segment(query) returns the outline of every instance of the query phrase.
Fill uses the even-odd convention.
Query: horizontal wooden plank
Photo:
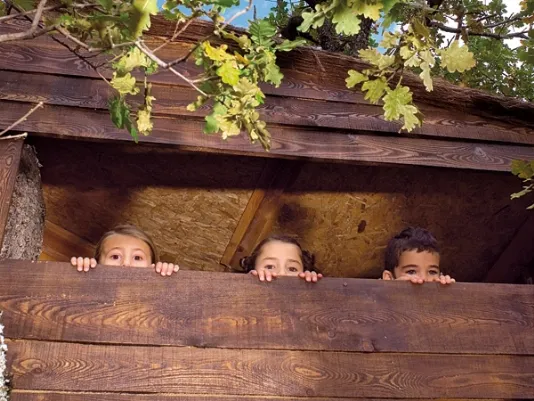
[[[268,96],[264,105],[259,109],[266,122],[298,126],[381,132],[397,134],[401,127],[400,123],[384,121],[382,107],[373,105],[332,102],[273,96]],[[0,77],[0,99],[35,103],[41,101],[47,104],[108,110],[108,99],[112,94],[111,88],[103,80],[54,75],[4,71]],[[465,139],[485,140],[534,145],[534,130],[528,130],[524,127],[515,128],[498,126],[480,118],[466,118],[455,120],[458,116],[447,110],[431,108],[425,111],[425,124],[411,135],[435,137],[457,138],[461,135]],[[191,87],[184,87],[177,91],[174,85],[153,84],[152,93],[157,100],[154,105],[154,113],[184,116],[205,116],[210,110],[210,106],[205,106],[195,113],[188,112],[185,107],[196,99],[197,94]],[[132,104],[142,103],[142,98],[140,94]]]
[[[38,391],[30,391],[14,390],[11,394],[11,401],[47,401],[51,400],[56,401],[170,401],[174,400],[193,401],[299,401],[304,401],[299,397],[258,396],[216,395],[173,394],[166,393],[162,394],[123,393],[81,392],[60,392]],[[356,398],[332,398],[314,397],[313,401],[350,401]],[[392,401],[392,399],[371,398],[373,399],[358,398],[359,401]],[[416,399],[394,399],[397,401],[413,401]],[[494,399],[480,399],[477,401],[499,401]],[[467,399],[455,399],[455,401],[471,401]],[[418,401],[432,401],[430,400],[418,399]],[[454,401],[451,400],[442,399],[440,401]]]
[[[504,398],[529,399],[534,393],[534,357],[389,354],[372,354],[301,351],[179,348],[175,347],[108,346],[20,340],[8,342],[8,362],[11,367],[14,387],[19,389],[118,392],[174,393],[228,395],[271,395],[291,397],[466,398]]]
[[[534,286],[457,283],[449,288],[436,285],[413,286],[404,282],[328,278],[315,285],[292,278],[280,279],[273,283],[261,283],[250,275],[240,274],[181,271],[171,278],[161,278],[148,269],[98,267],[89,273],[79,273],[68,264],[0,261],[0,296],[7,337],[15,338],[96,343],[118,343],[211,347],[310,350],[336,350],[370,352],[418,352],[534,355]]]
[[[154,129],[150,136],[140,136],[139,142],[178,146],[183,149],[204,151],[211,150],[215,152],[266,157],[299,158],[339,161],[417,165],[495,171],[510,171],[512,159],[534,159],[534,146],[510,146],[491,144],[409,138],[399,135],[393,137],[351,134],[318,130],[306,129],[285,128],[274,124],[269,127],[272,137],[272,150],[266,153],[259,144],[252,145],[243,135],[224,141],[217,135],[202,135],[204,124],[203,120],[159,116],[154,119]],[[100,140],[131,141],[129,134],[113,125],[107,112],[88,110],[58,106],[48,106],[35,112],[25,121],[17,126],[20,131],[27,131],[44,136],[85,140]],[[0,101],[0,126],[9,124],[13,120],[13,116],[28,110],[32,104],[18,102]]]
[[[486,118],[512,122],[517,125],[534,127],[533,113],[534,105],[517,99],[498,96],[480,90],[458,87],[440,79],[434,79],[434,92],[427,92],[419,77],[414,74],[405,74],[404,81],[414,90],[414,98],[417,102],[446,108],[454,111],[459,115],[469,113],[486,117]],[[357,95],[361,100],[361,95],[347,89],[345,85],[346,71],[350,69],[365,69],[368,65],[357,59],[339,54],[314,50],[310,48],[303,48],[287,54],[283,53],[278,56],[278,62],[287,76],[293,74],[304,76],[312,85],[303,85],[312,89],[319,89],[319,93],[325,90],[332,96],[331,100],[341,97],[355,98]],[[158,52],[163,59],[173,60],[181,56],[173,46],[191,46],[206,36],[206,33],[211,31],[210,23],[203,21],[196,21],[180,36],[180,42],[173,43]],[[173,33],[174,25],[162,19],[154,18],[151,32],[157,36],[164,36]],[[11,20],[6,24],[2,24],[2,28],[19,30],[25,28],[17,25],[28,23]],[[300,86],[294,82],[286,87]],[[23,41],[26,46],[31,41]]]

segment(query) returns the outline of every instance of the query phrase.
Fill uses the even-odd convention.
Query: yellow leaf
[[[223,61],[233,57],[225,51],[228,49],[226,45],[222,45],[218,48],[212,47],[210,43],[208,42],[204,42],[202,46],[204,51],[204,52],[208,58],[214,61]]]
[[[140,132],[144,135],[149,135],[153,128],[153,124],[151,120],[151,113],[148,109],[144,108],[138,110],[137,117],[137,125],[139,132]]]
[[[376,79],[367,81],[363,83],[362,87],[362,91],[366,91],[365,99],[370,101],[371,103],[376,104],[381,98],[384,92],[388,86],[385,78],[381,77]]]
[[[116,72],[113,73],[113,78],[110,83],[121,95],[131,94],[134,95],[138,93],[140,89],[136,85],[136,79],[129,73],[123,76],[117,76]]]
[[[461,46],[458,40],[455,40],[448,48],[440,50],[441,60],[441,65],[446,68],[450,72],[463,72],[472,68],[476,65],[476,62],[473,53],[469,52],[467,45]]]
[[[432,79],[430,73],[430,65],[426,62],[422,62],[420,66],[421,67],[422,71],[419,75],[423,82],[427,91],[429,92],[433,90],[433,84]]]
[[[352,88],[359,83],[369,80],[368,76],[365,75],[357,71],[353,70],[349,70],[348,72],[349,76],[345,81],[346,81],[347,88]]]

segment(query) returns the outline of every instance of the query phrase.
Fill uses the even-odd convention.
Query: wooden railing
[[[261,283],[250,275],[183,271],[170,278],[159,277],[149,269],[99,267],[87,273],[79,273],[67,264],[5,261],[0,263],[0,302],[8,345],[8,364],[13,377],[13,401],[93,401],[226,400],[249,401],[312,399],[317,401],[377,398],[424,399],[437,398],[460,399],[534,399],[534,286],[457,283],[448,287],[431,284],[415,286],[405,282],[327,278],[314,285],[292,278],[282,278],[270,283]]]

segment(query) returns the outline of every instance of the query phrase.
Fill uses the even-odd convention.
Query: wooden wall
[[[444,268],[462,281],[481,281],[511,240],[528,215],[525,201],[510,201],[509,196],[521,183],[509,174],[416,167],[368,166],[309,162],[295,165],[298,170],[293,181],[279,193],[279,207],[272,216],[274,232],[296,235],[304,245],[317,254],[319,265],[328,276],[377,278],[381,275],[383,252],[388,239],[407,225],[419,225],[430,228],[441,241]],[[257,158],[185,153],[159,148],[45,139],[34,139],[42,167],[43,188],[47,212],[44,259],[67,262],[73,255],[92,255],[94,245],[105,231],[119,223],[130,222],[139,225],[155,239],[164,259],[198,270],[225,270],[220,262],[248,203],[253,201],[253,191],[262,186],[259,179],[273,161]]]
[[[315,285],[293,278],[285,278],[273,283],[261,283],[248,274],[181,272],[170,278],[161,278],[148,269],[98,267],[89,273],[78,273],[66,264],[0,261],[0,300],[8,347],[8,365],[13,376],[13,401],[59,400],[63,401],[130,400],[146,401],[175,400],[295,401],[302,398],[320,401],[372,399],[531,399],[534,393],[534,286],[459,283],[446,287],[433,285],[416,286],[403,282],[327,278]]]

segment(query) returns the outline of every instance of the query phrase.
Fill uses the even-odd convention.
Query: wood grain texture
[[[484,279],[485,282],[515,283],[521,275],[523,269],[527,269],[534,260],[534,216],[530,215],[519,228],[516,234],[491,268]]]
[[[221,152],[268,157],[297,158],[310,158],[314,159],[416,165],[496,171],[510,171],[511,161],[517,159],[534,159],[534,147],[526,146],[511,146],[438,140],[416,139],[399,136],[391,137],[340,133],[317,130],[291,129],[272,125],[270,129],[272,136],[272,148],[269,153],[265,152],[259,144],[252,145],[244,136],[237,137],[224,141],[218,136],[201,135],[204,124],[201,120],[167,117],[156,117],[154,121],[154,130],[150,136],[139,138],[139,142],[179,146],[183,149],[196,150],[212,149]],[[108,114],[104,112],[84,110],[69,107],[49,106],[32,114],[19,128],[50,137],[68,138],[84,140],[96,140],[133,141],[128,133],[113,126]],[[0,125],[7,121],[14,110],[18,111],[24,108],[27,103],[0,101]]]
[[[511,174],[415,167],[359,166],[343,164],[307,163],[303,168],[295,183],[284,192],[279,216],[273,232],[295,236],[305,248],[315,253],[318,267],[328,276],[343,277],[376,278],[381,276],[384,266],[384,253],[388,240],[408,226],[427,227],[436,237],[440,245],[441,268],[460,281],[481,282],[529,215],[529,199],[511,200],[509,195],[519,189],[520,181]],[[531,237],[525,236],[526,245]]]
[[[405,74],[404,80],[413,90],[416,101],[456,111],[459,115],[467,113],[483,116],[490,119],[498,119],[511,122],[517,125],[534,127],[533,111],[534,105],[520,100],[498,96],[479,90],[458,87],[440,79],[434,79],[434,91],[428,94],[419,78],[413,74]],[[343,55],[303,48],[290,53],[278,55],[278,62],[283,71],[287,70],[304,77],[311,85],[307,84],[303,87],[328,87],[332,94],[332,100],[341,97],[355,98],[354,91],[348,90],[345,83],[347,69],[365,69],[368,65],[357,59]],[[160,56],[168,60],[173,60],[180,55],[173,46],[189,47],[196,43],[209,32],[211,28],[208,22],[198,21],[189,26],[188,30],[181,35],[180,42],[171,44],[159,52]],[[152,34],[156,36],[153,40],[162,41],[161,37],[172,33],[174,26],[170,22],[156,19],[153,24]],[[26,22],[12,20],[6,24],[2,24],[4,29],[20,30],[25,28]],[[4,45],[4,52],[14,52],[13,47],[18,44]],[[43,38],[55,46],[60,46],[49,38]],[[299,88],[299,83],[293,83],[288,85]],[[80,64],[79,58],[76,62]]]
[[[129,143],[123,145],[106,143],[89,143],[39,138],[33,142],[38,150],[42,166],[43,192],[46,204],[48,221],[92,244],[96,244],[103,233],[122,223],[128,222],[139,226],[154,239],[162,260],[198,269],[223,271],[224,267],[219,265],[220,259],[246,205],[264,165],[265,159],[238,158],[219,155],[191,154]],[[57,256],[56,261],[69,261],[71,256],[92,256],[92,251],[88,254],[76,254],[84,250],[74,246],[68,255],[70,245],[68,241],[56,241],[57,235],[45,235],[45,245],[51,245]]]
[[[221,259],[221,264],[228,266],[236,270],[241,270],[240,262],[241,258],[248,256],[252,253],[256,245],[270,234],[278,217],[281,204],[280,199],[285,189],[294,182],[301,170],[302,163],[282,160],[272,160],[264,169],[255,190],[252,194],[226,249]]]
[[[534,357],[437,355],[332,353],[328,352],[234,350],[162,347],[108,346],[8,340],[8,360],[11,364],[14,388],[37,390],[72,390],[76,391],[170,393],[229,395],[270,395],[298,397],[465,398],[504,398],[529,399],[534,391]]]
[[[96,245],[96,244],[90,242],[52,222],[46,219],[45,223],[42,253],[39,260],[48,260],[68,262],[72,256],[86,256],[93,257]]]
[[[259,109],[266,122],[290,125],[388,133],[397,133],[401,127],[401,123],[384,121],[382,107],[364,103],[356,104],[303,99],[301,93],[294,93],[298,98],[282,96],[268,96],[265,103]],[[108,99],[112,94],[109,86],[102,79],[93,79],[4,71],[0,83],[0,99],[31,102],[42,101],[46,104],[89,108],[108,109]],[[534,145],[534,130],[530,130],[525,127],[515,127],[508,125],[500,125],[484,119],[462,114],[462,119],[458,120],[459,115],[447,110],[429,107],[423,110],[425,122],[422,128],[412,132],[416,136],[472,139]],[[210,107],[206,105],[194,113],[187,111],[186,106],[196,99],[197,94],[192,88],[153,84],[152,93],[157,99],[154,106],[154,113],[187,116],[203,116],[209,113]],[[143,103],[140,94],[132,105]]]
[[[0,139],[0,244],[2,244],[14,187],[15,181],[19,166],[24,138],[14,138],[4,137]],[[6,127],[13,123],[16,119],[14,119],[7,125],[0,124],[0,127]]]
[[[7,337],[44,340],[107,343],[170,345],[203,347],[357,351],[362,352],[419,352],[534,355],[534,286],[459,284],[445,288],[435,284],[416,287],[404,282],[383,282],[376,280],[339,279],[323,279],[319,284],[310,284],[295,278],[282,278],[273,283],[262,283],[252,276],[244,274],[196,272],[182,271],[170,278],[162,278],[149,269],[98,267],[89,273],[79,273],[68,264],[7,261],[0,263],[0,298]]]
[[[188,401],[303,401],[302,398],[289,397],[267,396],[210,395],[178,394],[143,394],[127,393],[129,394],[93,392],[95,393],[81,392],[58,392],[42,391],[20,390],[14,390],[11,394],[12,401],[114,401],[171,401],[175,400]],[[313,401],[352,401],[356,398],[332,398],[314,397]],[[375,398],[369,399],[359,398],[358,401],[393,401],[390,399],[385,399]],[[398,401],[415,401],[415,399],[395,399]],[[493,399],[480,399],[477,401],[501,401]],[[434,401],[430,399],[416,399],[419,401]],[[455,401],[471,401],[467,399],[455,399]],[[451,400],[442,399],[439,401],[453,401]]]

